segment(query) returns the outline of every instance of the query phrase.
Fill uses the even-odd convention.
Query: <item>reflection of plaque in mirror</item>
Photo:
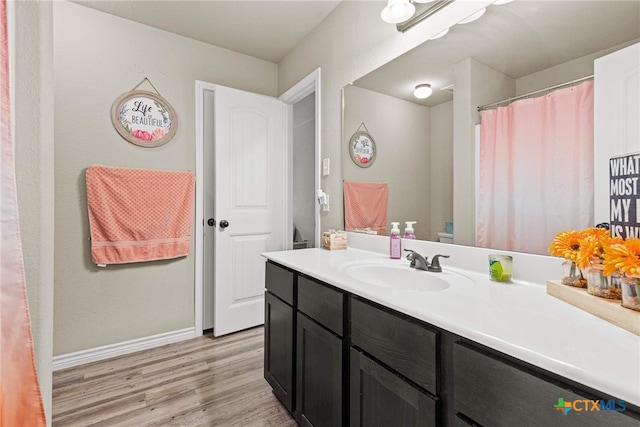
[[[359,129],[352,136],[349,143],[349,152],[351,157],[355,164],[362,168],[366,168],[371,166],[375,160],[377,152],[375,141],[366,128],[366,126],[364,127],[366,131],[359,130],[364,126],[364,122]]]

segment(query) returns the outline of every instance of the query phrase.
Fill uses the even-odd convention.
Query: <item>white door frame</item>
[[[205,91],[215,91],[216,84],[196,80],[195,85],[195,133],[196,137],[195,146],[195,170],[196,178],[194,244],[195,259],[194,312],[195,336],[202,336],[203,327],[204,258],[204,143],[203,96]],[[320,107],[320,69],[319,67],[277,99],[289,105],[287,123],[286,166],[287,170],[286,183],[286,234],[287,249],[291,249],[293,240],[292,199],[292,151],[293,143],[290,132],[291,124],[290,120],[291,116],[292,105],[315,91],[315,175],[316,189],[320,188]],[[316,232],[316,246],[320,245],[320,208],[316,202],[315,214]]]
[[[321,95],[321,69],[317,68],[303,79],[278,98],[280,100],[287,104],[287,116],[286,120],[287,132],[287,143],[286,150],[287,154],[286,165],[287,170],[286,183],[286,194],[287,200],[285,238],[287,249],[292,249],[293,245],[293,220],[292,216],[293,196],[293,138],[291,134],[292,128],[292,116],[293,104],[297,103],[310,94],[315,92],[315,148],[314,171],[314,191],[321,188]],[[321,243],[320,205],[316,200],[314,217],[315,219],[315,247],[320,247]]]

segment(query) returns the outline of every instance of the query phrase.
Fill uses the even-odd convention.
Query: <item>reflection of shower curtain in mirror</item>
[[[33,344],[30,325],[17,211],[17,199],[11,131],[10,111],[6,0],[0,0],[0,173],[1,177],[0,224],[1,237],[0,266],[1,270],[0,281],[0,427],[37,427],[46,425],[44,413],[34,362]]]
[[[477,201],[477,245],[482,247],[545,254],[556,233],[562,230],[581,229],[594,225],[593,202],[593,80],[572,87],[560,89],[541,97],[519,100],[508,106],[481,112],[479,190]]]

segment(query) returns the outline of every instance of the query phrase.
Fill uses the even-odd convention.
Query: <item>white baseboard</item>
[[[196,333],[195,327],[192,327],[183,329],[141,338],[80,351],[57,356],[53,356],[52,370],[55,371],[126,354],[161,346],[167,344],[197,337],[201,335]]]

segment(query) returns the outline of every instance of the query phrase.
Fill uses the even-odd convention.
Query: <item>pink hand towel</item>
[[[388,188],[387,183],[348,181],[343,182],[345,221],[345,231],[352,231],[369,228],[375,231],[380,235],[386,235],[387,212],[388,198]]]
[[[191,172],[123,168],[102,166],[90,166],[86,172],[87,197],[91,239],[92,260],[99,265],[129,263],[175,258],[188,255],[191,247],[191,236],[195,179]]]

